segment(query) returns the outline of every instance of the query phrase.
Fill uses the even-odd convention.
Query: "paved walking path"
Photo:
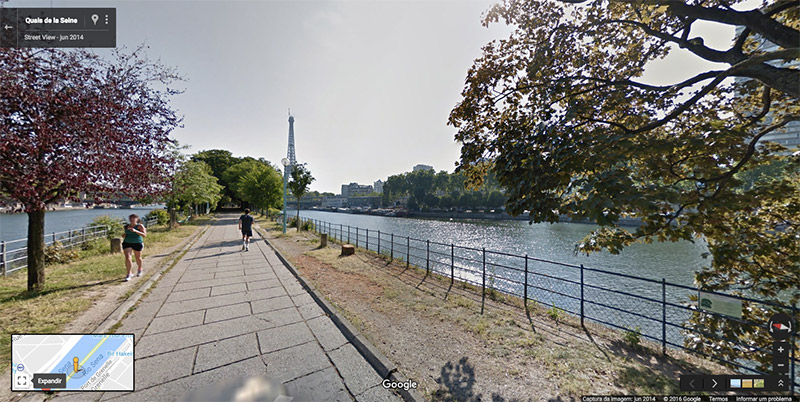
[[[261,374],[269,376],[286,385],[294,400],[391,401],[400,399],[380,385],[381,378],[342,334],[276,256],[270,246],[260,239],[252,243],[249,252],[243,252],[235,215],[227,214],[220,217],[179,262],[163,277],[135,311],[124,320],[117,333],[134,333],[136,337],[135,393],[104,393],[101,400],[175,400],[187,392],[218,381]]]

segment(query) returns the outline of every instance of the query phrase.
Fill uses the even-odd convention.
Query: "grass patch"
[[[5,335],[0,338],[0,365],[10,365],[10,334],[19,333],[38,333],[61,332],[65,326],[92,306],[92,301],[108,287],[121,284],[125,273],[124,262],[121,254],[110,254],[108,240],[102,238],[78,253],[82,259],[70,263],[50,265],[46,267],[46,285],[38,292],[27,292],[27,275],[24,269],[5,277],[0,277],[0,327]],[[170,231],[162,226],[149,229],[143,256],[157,254],[176,245],[196,230],[198,226],[205,225],[210,219],[200,218]],[[144,279],[152,273],[152,269],[146,271]]]

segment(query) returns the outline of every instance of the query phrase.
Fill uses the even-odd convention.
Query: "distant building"
[[[370,194],[374,191],[372,185],[362,185],[354,182],[349,184],[343,184],[341,187],[341,196],[346,197],[350,197],[365,196]]]
[[[421,164],[416,164],[412,169],[412,171],[424,171],[429,170],[427,171],[432,171],[434,170],[433,166],[429,165]]]
[[[381,194],[383,193],[383,188],[384,182],[381,181],[383,180],[378,180],[374,182],[373,186],[374,192]]]
[[[362,196],[360,197],[349,197],[347,201],[347,207],[352,208],[356,208],[360,207],[365,208],[376,208],[380,207],[381,203],[381,197],[377,196]]]
[[[335,196],[331,197],[327,196],[323,197],[321,206],[324,208],[341,208],[347,205],[348,198],[344,196]]]

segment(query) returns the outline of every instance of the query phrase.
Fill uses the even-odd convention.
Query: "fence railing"
[[[387,256],[390,260],[401,259],[406,263],[436,274],[473,285],[481,290],[481,309],[483,313],[487,292],[495,291],[561,310],[579,317],[582,325],[588,320],[621,330],[638,332],[641,336],[660,345],[664,354],[669,348],[682,349],[737,368],[741,371],[766,375],[771,374],[758,369],[758,362],[772,361],[772,344],[756,344],[750,340],[725,338],[716,329],[720,320],[744,333],[768,330],[767,323],[740,319],[697,308],[694,298],[702,291],[740,300],[744,309],[757,309],[767,318],[774,312],[788,313],[797,323],[798,313],[797,307],[742,296],[709,291],[656,279],[641,277],[594,268],[497,251],[437,242],[347,225],[300,218],[311,223],[315,232],[328,234],[331,240],[344,242]],[[790,368],[791,384],[799,388],[798,375],[797,338],[793,335],[790,342],[794,345]],[[740,352],[734,360],[706,350],[714,348],[708,342],[725,344]],[[694,347],[687,339],[700,339],[705,338],[705,347]],[[702,315],[699,324],[688,326],[689,318],[694,314]]]
[[[64,247],[72,249],[99,238],[107,237],[109,228],[104,225],[94,225],[66,231],[46,233],[44,237],[45,246],[50,246],[56,243],[60,243]],[[0,241],[0,275],[4,276],[15,271],[27,268],[27,238]],[[150,227],[157,222],[157,218],[152,217],[141,221],[145,227]]]

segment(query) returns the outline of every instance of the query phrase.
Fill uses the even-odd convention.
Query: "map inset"
[[[134,341],[133,334],[29,334],[25,335],[12,335],[12,391],[56,390],[73,391],[134,391]]]

